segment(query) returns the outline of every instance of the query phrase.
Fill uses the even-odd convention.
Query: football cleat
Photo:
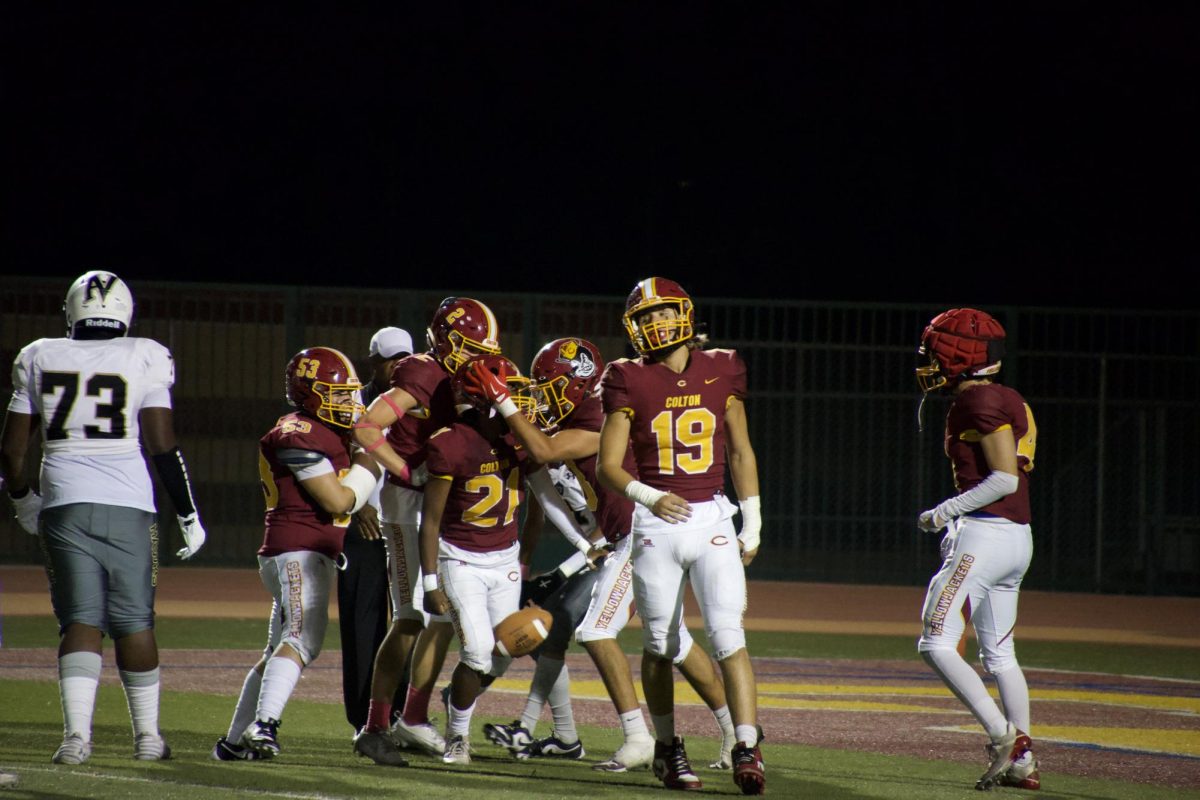
[[[731,754],[733,765],[733,779],[744,795],[760,795],[765,794],[765,769],[760,750],[757,745],[752,748],[739,741],[734,747]]]
[[[650,736],[627,739],[617,750],[611,759],[594,765],[593,769],[599,771],[620,773],[635,769],[649,768],[654,758],[655,742]]]
[[[269,719],[271,720],[255,720],[246,730],[241,737],[240,744],[256,752],[261,759],[270,759],[279,754],[281,749],[277,736],[277,731],[280,724],[279,720]]]
[[[166,760],[171,758],[171,749],[161,734],[142,733],[136,736],[135,740],[134,759],[143,761]]]
[[[409,726],[402,718],[396,721],[390,730],[391,737],[398,747],[405,749],[413,749],[422,751],[430,755],[438,756],[443,754],[446,748],[446,742],[433,725],[427,722]]]
[[[1017,729],[1009,721],[1005,734],[987,745],[986,750],[990,761],[988,769],[978,781],[975,788],[979,790],[989,790],[1001,780],[1032,746],[1031,738]]]
[[[1038,770],[1038,763],[1031,750],[1027,750],[1014,762],[1012,766],[998,781],[998,785],[1008,787],[1029,790],[1040,790],[1040,776]]]
[[[225,761],[256,760],[260,758],[259,754],[253,750],[240,744],[230,742],[226,737],[222,737],[217,740],[210,755],[212,760]]]
[[[577,739],[569,744],[554,736],[544,738],[534,741],[525,748],[527,755],[517,755],[518,758],[530,758],[541,757],[577,760],[583,758],[585,754],[581,741]]]
[[[401,754],[393,738],[387,733],[380,731],[369,731],[365,727],[355,735],[353,742],[353,749],[358,755],[367,757],[379,765],[403,767],[408,766],[408,762]]]
[[[442,756],[442,762],[448,764],[470,764],[471,760],[469,743],[465,736],[457,735],[449,738]]]
[[[652,767],[654,774],[668,789],[689,790],[702,789],[703,785],[692,769],[685,750],[683,738],[676,736],[669,745],[656,741]]]
[[[65,735],[62,742],[52,757],[52,762],[58,764],[77,765],[85,763],[90,758],[91,750],[90,742],[85,741],[80,733],[70,733]]]
[[[717,760],[709,764],[709,769],[724,770],[732,769],[732,750],[736,742],[735,728],[731,727],[722,731],[722,738]]]
[[[483,732],[488,741],[501,747],[508,749],[515,758],[522,759],[529,757],[528,749],[534,742],[530,731],[523,726],[520,720],[515,720],[511,725],[487,723],[483,725]]]

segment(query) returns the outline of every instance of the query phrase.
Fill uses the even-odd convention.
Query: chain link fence
[[[917,431],[916,348],[921,329],[940,307],[698,298],[698,317],[715,345],[740,350],[750,373],[749,421],[761,473],[764,514],[764,551],[749,572],[756,579],[903,584],[923,584],[936,567],[937,537],[916,530],[915,516],[953,491],[940,434],[947,401],[933,398],[926,406],[924,433]],[[1032,483],[1035,557],[1025,585],[1039,589],[1154,594],[1200,594],[1200,494],[1191,462],[1200,448],[1200,313],[989,307],[1009,331],[1005,380],[1022,392],[1034,410],[1040,437]],[[373,331],[388,324],[408,328],[417,342],[444,292],[243,286],[135,282],[138,310],[133,333],[166,343],[176,358],[175,421],[210,540],[195,562],[210,565],[250,565],[261,538],[262,503],[257,474],[256,441],[286,409],[282,371],[291,353],[315,343],[340,348],[365,368],[366,346]],[[627,355],[619,297],[482,294],[500,321],[505,352],[524,368],[544,341],[567,334],[592,339],[608,359]],[[7,366],[22,346],[37,337],[63,335],[63,279],[0,278],[0,357]],[[10,563],[39,561],[36,541],[19,530],[6,500],[0,518],[0,558]],[[162,500],[165,553],[181,546],[168,501]],[[3,400],[12,392],[7,367],[0,388]]]

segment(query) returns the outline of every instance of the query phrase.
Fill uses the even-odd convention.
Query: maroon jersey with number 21
[[[637,465],[637,479],[656,489],[673,493],[690,502],[704,502],[723,492],[725,480],[725,413],[731,398],[744,399],[746,392],[746,368],[736,352],[728,349],[690,351],[687,367],[681,374],[647,358],[618,360],[609,364],[602,378],[601,389],[605,414],[624,412],[630,419],[630,436]]]

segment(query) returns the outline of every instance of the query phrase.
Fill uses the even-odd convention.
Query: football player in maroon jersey
[[[1039,789],[1040,779],[1032,750],[1028,685],[1014,653],[1014,634],[1020,586],[1032,556],[1028,473],[1033,469],[1037,429],[1030,407],[1016,390],[996,383],[1004,354],[1005,330],[986,312],[963,307],[937,315],[924,330],[919,351],[924,360],[915,373],[924,397],[935,391],[952,396],[943,439],[959,493],[919,515],[918,527],[932,533],[950,527],[941,544],[942,566],[930,581],[923,609],[923,631],[917,648],[923,657],[989,733],[989,766],[975,788],[988,790],[994,785]],[[956,650],[968,618],[974,626],[984,669],[996,679],[1003,711],[991,698],[979,676]]]
[[[426,444],[432,434],[457,419],[449,381],[460,365],[475,354],[499,354],[499,329],[493,312],[482,302],[469,298],[449,297],[441,302],[426,333],[430,351],[400,360],[393,369],[390,389],[374,400],[354,430],[355,441],[375,456],[388,473],[381,500],[393,611],[392,623],[376,655],[367,723],[355,741],[355,750],[383,764],[392,757],[392,740],[440,757],[446,744],[428,718],[429,701],[454,632],[448,620],[440,617],[429,618],[422,608],[418,547],[418,519],[422,503]],[[387,732],[392,716],[392,701],[411,651],[410,680],[403,712]]]
[[[543,346],[531,364],[530,389],[537,415],[537,426],[511,408],[505,417],[513,434],[539,463],[564,463],[578,478],[603,541],[612,545],[612,552],[604,561],[594,581],[590,597],[573,623],[575,635],[593,659],[621,720],[624,741],[613,757],[593,767],[601,771],[622,772],[652,763],[655,742],[648,732],[634,689],[631,670],[616,638],[632,616],[633,604],[630,526],[634,504],[628,498],[601,485],[596,477],[596,457],[599,450],[603,410],[599,396],[594,391],[605,365],[597,347],[587,340],[571,337],[555,339]],[[734,730],[722,683],[703,648],[691,648],[692,641],[681,616],[677,624],[681,650],[674,662],[712,711],[722,731],[722,747],[712,767],[729,769]],[[465,375],[467,390],[494,401],[506,388],[487,371],[477,368]],[[530,708],[519,724],[490,726],[506,746],[530,738]],[[553,707],[558,675],[549,674],[555,660],[539,658],[531,699],[541,678]],[[558,569],[573,572],[583,555],[575,555]],[[623,464],[628,472],[637,471],[631,449]]]
[[[525,476],[539,467],[507,437],[507,427],[499,416],[491,413],[487,403],[464,392],[461,371],[453,380],[456,401],[464,416],[436,433],[427,442],[429,480],[425,488],[420,528],[420,552],[425,609],[430,613],[451,616],[460,640],[460,659],[451,680],[444,763],[470,764],[469,728],[475,702],[487,677],[501,676],[512,659],[494,653],[494,626],[519,608],[521,585],[518,533],[518,509],[524,497]],[[504,356],[488,355],[474,358],[511,385],[522,380],[516,367]]]
[[[371,456],[348,444],[350,428],[363,410],[358,398],[361,385],[349,358],[333,348],[313,347],[298,352],[288,363],[285,374],[287,400],[297,410],[280,418],[260,442],[259,471],[266,502],[265,535],[257,556],[262,580],[273,599],[268,648],[245,680],[227,735],[217,742],[211,757],[225,761],[273,757],[281,751],[276,732],[285,706],[302,672],[320,653],[327,625],[329,600],[349,518],[368,501],[381,472]],[[392,763],[402,766],[406,763],[398,756]]]
[[[643,684],[657,739],[652,769],[668,788],[691,789],[702,785],[689,764],[682,739],[674,734],[672,661],[680,652],[680,638],[672,621],[682,614],[683,584],[689,577],[722,673],[737,740],[732,750],[733,780],[746,795],[765,792],[764,768],[758,741],[755,676],[745,644],[743,617],[746,600],[745,568],[758,552],[761,525],[757,465],[749,439],[745,406],[746,368],[733,350],[703,350],[695,331],[693,301],[677,283],[659,277],[639,281],[628,298],[623,319],[629,338],[641,357],[610,362],[600,384],[605,417],[601,432],[598,477],[603,484],[636,502],[632,525],[635,597],[644,623]],[[742,530],[736,534],[731,519],[737,511],[724,494],[726,459],[742,506]],[[623,465],[631,443],[639,480]]]

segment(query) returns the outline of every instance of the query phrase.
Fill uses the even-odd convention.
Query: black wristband
[[[186,465],[179,448],[175,447],[166,452],[154,455],[152,458],[161,481],[176,510],[177,515],[185,517],[195,513],[195,506],[188,477]]]

